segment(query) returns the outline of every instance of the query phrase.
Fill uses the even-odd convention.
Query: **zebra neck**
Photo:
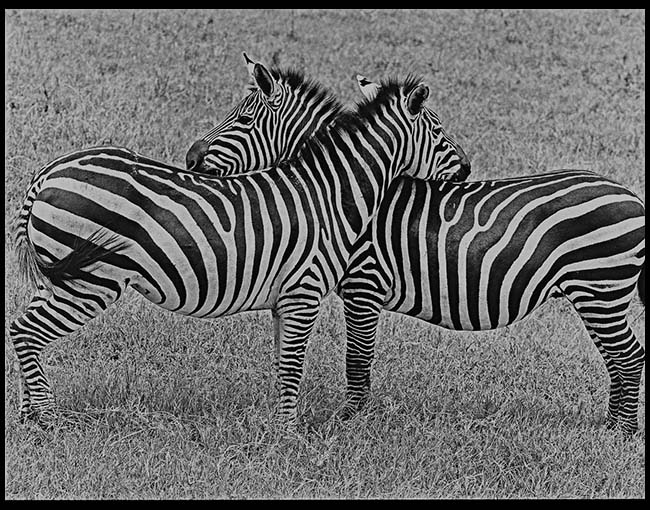
[[[307,142],[318,132],[325,129],[334,122],[342,106],[335,103],[326,103],[320,102],[313,105],[306,111],[300,114],[299,118],[295,119],[290,128],[292,130],[287,134],[288,141],[285,148],[280,155],[278,161],[290,160],[298,155],[304,147]]]
[[[351,243],[355,242],[378,211],[379,205],[393,179],[395,158],[398,144],[396,139],[371,133],[366,130],[347,130],[334,127],[326,130],[328,137],[319,136],[318,143],[309,142],[302,152],[296,163],[301,172],[312,175],[320,194],[329,205]]]

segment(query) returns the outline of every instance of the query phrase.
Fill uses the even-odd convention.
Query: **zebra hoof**
[[[366,406],[368,399],[365,397],[355,402],[348,401],[337,415],[338,418],[343,421],[346,421],[351,419],[358,415]]]
[[[608,430],[613,430],[617,428],[618,423],[617,419],[611,416],[607,416],[605,423],[605,428]]]
[[[293,415],[289,415],[278,413],[273,416],[270,420],[268,424],[269,428],[279,432],[281,435],[288,436],[295,434],[298,430],[298,423],[297,416]]]
[[[635,423],[616,421],[608,419],[606,423],[606,429],[613,431],[621,436],[625,440],[631,440],[638,431],[638,425]]]
[[[26,424],[30,422],[35,422],[37,419],[37,414],[31,407],[28,407],[20,409],[19,414],[19,422],[22,424]]]
[[[620,432],[623,439],[627,441],[631,440],[638,430],[638,426],[635,424],[624,423],[620,425]]]
[[[350,406],[346,405],[341,411],[337,413],[337,418],[343,421],[347,421],[351,419],[359,413],[360,409],[356,406]]]
[[[32,423],[44,430],[49,430],[53,428],[58,419],[59,415],[56,408],[52,407],[41,409],[31,409],[25,412],[21,411],[20,422],[24,424],[28,423]]]

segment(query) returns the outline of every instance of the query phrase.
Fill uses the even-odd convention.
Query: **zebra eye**
[[[252,123],[253,120],[252,117],[251,117],[247,115],[241,115],[237,118],[236,122],[247,125]]]

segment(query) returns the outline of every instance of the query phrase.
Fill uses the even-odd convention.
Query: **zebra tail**
[[[38,257],[28,235],[28,223],[35,197],[33,191],[33,187],[30,186],[23,203],[14,220],[13,225],[13,232],[14,250],[17,256],[18,267],[20,277],[23,282],[34,287],[38,287],[45,283],[43,276],[39,270]]]
[[[105,231],[97,230],[86,239],[78,241],[73,248],[72,252],[63,258],[52,263],[46,263],[37,259],[38,268],[41,274],[50,281],[55,283],[82,278],[88,271],[88,267],[96,263],[100,263],[104,261],[112,255],[121,250],[126,246],[126,242],[122,240],[115,234],[107,234]]]
[[[18,213],[14,225],[14,248],[18,260],[19,274],[24,282],[36,288],[44,286],[49,287],[57,283],[82,277],[90,265],[101,262],[111,255],[126,247],[126,243],[114,234],[110,235],[100,229],[85,239],[79,241],[74,245],[71,253],[59,260],[49,263],[42,260],[38,255],[28,235],[28,223],[34,198],[28,196]]]

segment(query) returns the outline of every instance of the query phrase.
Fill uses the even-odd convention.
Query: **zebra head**
[[[186,155],[187,170],[223,176],[265,169],[293,156],[304,142],[322,125],[331,122],[341,108],[337,100],[319,84],[307,79],[300,73],[294,70],[267,69],[262,63],[252,61],[244,52],[244,58],[252,83],[245,98],[230,112],[222,122],[193,144]]]
[[[423,83],[412,83],[404,89],[405,96],[403,100],[406,116],[413,126],[413,145],[409,151],[410,161],[403,166],[411,169],[415,177],[428,180],[438,180],[465,181],[471,172],[471,162],[459,144],[445,132],[437,114],[424,105],[429,95],[429,88]],[[357,75],[357,83],[363,95],[368,101],[372,101],[381,91],[382,85],[373,82],[361,75]]]

